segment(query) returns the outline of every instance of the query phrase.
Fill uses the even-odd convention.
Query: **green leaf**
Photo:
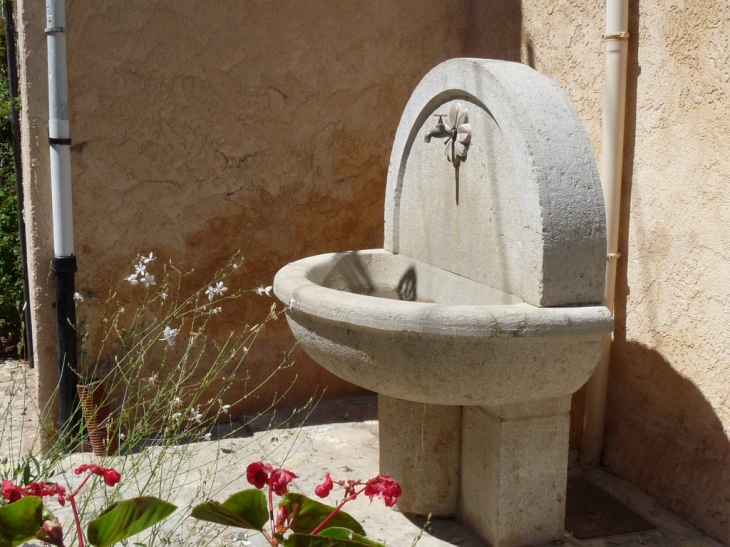
[[[232,495],[222,503],[211,501],[195,506],[190,515],[197,519],[235,527],[262,531],[270,519],[265,495],[262,491],[255,489],[248,489]]]
[[[336,527],[327,528],[320,532],[317,536],[325,537],[329,537],[342,539],[374,547],[384,547],[383,544],[374,541],[355,533],[349,529]]]
[[[282,497],[280,504],[286,506],[287,514],[291,516],[294,515],[293,522],[291,528],[294,532],[299,532],[307,534],[314,530],[333,512],[335,508],[321,503],[311,499],[303,495],[295,493],[289,493]],[[340,511],[326,524],[326,528],[335,527],[339,527],[349,529],[362,536],[366,535],[362,527],[355,519],[345,512]]]
[[[0,506],[0,547],[14,547],[34,538],[43,525],[43,505],[41,499],[35,496],[27,496],[5,506]]]
[[[90,543],[97,547],[109,547],[115,543],[128,538],[154,525],[163,520],[173,513],[177,507],[170,503],[151,496],[149,497],[140,497],[121,501],[111,505],[96,519],[90,522],[87,527],[87,536]]]
[[[363,543],[356,541],[352,541],[338,537],[330,537],[319,535],[314,536],[305,534],[300,534],[296,533],[290,535],[283,544],[283,547],[362,547]],[[383,547],[382,544],[371,542],[366,545]]]

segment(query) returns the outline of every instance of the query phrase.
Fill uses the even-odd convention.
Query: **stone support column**
[[[462,407],[434,405],[410,402],[385,396],[380,394],[378,398],[380,457],[380,473],[389,473],[402,485],[403,493],[398,502],[398,508],[402,513],[424,515],[432,512],[434,516],[453,516],[456,511],[460,483]]]
[[[494,547],[514,547],[546,543],[564,538],[565,501],[568,463],[570,396],[489,407],[464,407],[461,482],[458,518],[484,538]]]

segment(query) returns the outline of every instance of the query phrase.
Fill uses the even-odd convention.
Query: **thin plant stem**
[[[311,535],[315,535],[324,529],[325,525],[338,513],[346,503],[355,499],[366,489],[366,486],[354,493],[349,496],[344,497],[340,502],[334,509],[311,533]]]

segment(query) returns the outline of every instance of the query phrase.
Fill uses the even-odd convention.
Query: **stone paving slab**
[[[172,545],[264,547],[268,545],[260,535],[253,533],[248,536],[233,529],[211,525],[199,526],[191,519],[181,518],[189,514],[190,506],[203,501],[209,496],[220,501],[235,491],[250,487],[245,480],[245,468],[251,461],[264,460],[290,469],[300,476],[292,484],[292,490],[311,495],[328,470],[335,479],[366,479],[378,474],[378,439],[377,400],[373,395],[322,402],[307,416],[307,426],[298,427],[304,413],[292,414],[288,411],[264,415],[241,429],[234,437],[162,449],[151,445],[132,456],[119,456],[101,459],[89,453],[74,453],[60,463],[60,472],[54,479],[73,488],[81,479],[70,471],[81,463],[99,463],[119,469],[125,478],[119,493],[124,497],[135,496],[143,484],[151,485],[149,490],[179,505],[178,517],[166,522],[166,532]],[[563,541],[548,545],[562,544],[583,547],[647,546],[666,547],[719,547],[723,545],[697,531],[679,517],[664,509],[652,498],[604,470],[590,471],[586,476],[656,526],[655,530],[633,534],[579,541],[567,533]],[[346,510],[360,522],[370,537],[389,546],[410,547],[424,524],[424,519],[408,517],[376,500],[371,504],[365,497],[347,505]],[[26,398],[18,397],[32,385],[32,371],[7,363],[0,364],[0,415],[0,423],[12,422],[12,442],[0,442],[0,450],[23,450],[23,438],[16,435],[22,424],[26,434],[34,430]],[[435,519],[421,536],[418,547],[488,547],[453,519]],[[53,506],[54,512],[71,529],[70,509]],[[103,507],[105,490],[100,487],[90,503]],[[150,475],[151,464],[159,463],[156,473]],[[334,496],[326,502],[333,504],[338,500]]]

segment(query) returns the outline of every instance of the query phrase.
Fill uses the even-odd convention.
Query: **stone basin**
[[[519,298],[423,262],[381,249],[329,254],[300,259],[279,270],[274,280],[274,292],[282,301],[291,303],[286,316],[294,336],[313,359],[337,376],[378,393],[408,401],[441,405],[490,406],[572,394],[586,382],[595,366],[607,333],[612,329],[612,318],[606,307],[596,306],[541,308],[523,302]],[[370,296],[385,289],[405,300]]]

